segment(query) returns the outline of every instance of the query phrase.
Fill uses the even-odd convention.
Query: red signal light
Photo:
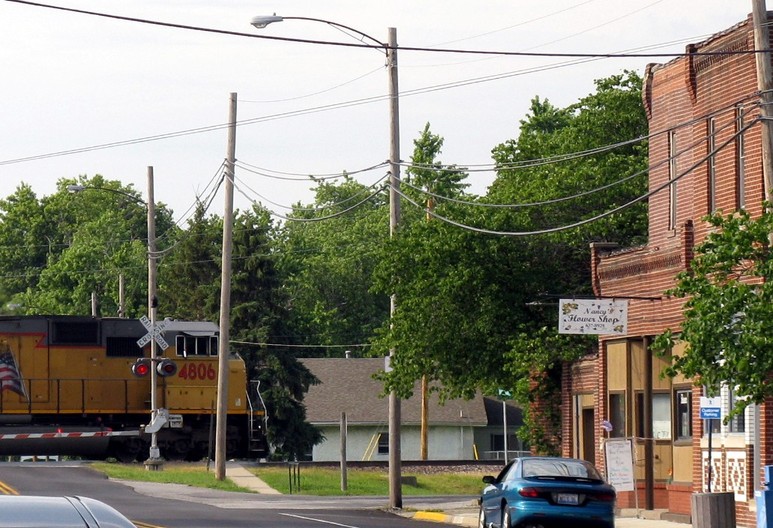
[[[177,371],[177,364],[169,358],[165,358],[158,362],[157,367],[157,372],[160,376],[164,377],[173,376]]]
[[[132,372],[135,376],[139,377],[143,377],[147,376],[150,372],[151,366],[151,360],[148,358],[138,358],[132,366]]]

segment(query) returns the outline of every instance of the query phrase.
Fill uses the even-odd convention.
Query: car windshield
[[[577,460],[555,459],[527,459],[523,461],[522,474],[525,478],[532,477],[560,477],[583,478],[601,480],[600,476],[596,469],[591,465]]]

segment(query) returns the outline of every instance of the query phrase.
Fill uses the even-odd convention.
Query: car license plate
[[[578,505],[579,501],[578,494],[566,493],[558,493],[556,499],[556,503],[564,505]]]

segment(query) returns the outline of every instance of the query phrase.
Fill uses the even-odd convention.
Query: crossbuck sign
[[[152,323],[146,316],[141,316],[140,321],[142,324],[149,332],[146,334],[137,341],[138,347],[143,347],[152,340],[154,340],[162,350],[166,350],[170,346],[163,338],[162,333],[166,326],[166,322],[157,322],[154,326]]]

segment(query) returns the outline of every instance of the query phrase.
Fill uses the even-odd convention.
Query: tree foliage
[[[713,229],[702,243],[697,246],[690,269],[677,277],[677,284],[668,294],[685,299],[682,329],[670,329],[655,340],[653,347],[663,353],[671,350],[677,339],[686,343],[685,353],[671,356],[672,363],[667,370],[667,375],[681,374],[705,386],[713,395],[722,384],[729,384],[739,396],[746,396],[733,409],[732,416],[741,413],[748,404],[763,402],[765,398],[773,395],[769,374],[773,369],[773,328],[770,323],[773,319],[773,256],[769,239],[773,231],[773,214],[768,210],[755,220],[743,210],[726,216],[718,213],[705,218]]]
[[[397,295],[397,312],[383,327],[377,344],[380,351],[395,349],[392,372],[384,377],[388,388],[409,397],[415,382],[425,372],[441,383],[442,396],[471,396],[478,390],[494,395],[499,388],[513,391],[526,413],[529,441],[543,452],[556,452],[560,443],[559,413],[545,414],[545,410],[557,410],[562,361],[571,361],[593,350],[593,342],[587,338],[556,334],[557,313],[532,305],[546,294],[582,295],[591,293],[589,242],[610,239],[627,245],[642,240],[646,232],[646,205],[639,204],[607,217],[566,231],[518,237],[484,235],[440,221],[427,223],[414,213],[405,214],[397,237],[389,243],[374,276],[378,291]],[[562,110],[536,97],[516,139],[506,142],[492,150],[499,172],[487,196],[479,198],[458,193],[463,200],[437,201],[435,212],[460,224],[504,232],[537,232],[595,217],[646,193],[645,177],[624,178],[646,168],[646,145],[632,140],[646,135],[647,123],[641,100],[641,80],[631,72],[597,82],[597,92]],[[431,182],[431,169],[439,174],[443,167],[426,155],[437,154],[438,143],[426,128],[413,155],[422,157],[423,178]],[[530,415],[534,403],[542,416]],[[494,203],[512,207],[490,207]]]
[[[378,192],[378,187],[367,187],[348,177],[337,183],[322,181],[316,186],[314,203],[307,206],[296,205],[290,219],[277,233],[277,262],[287,296],[290,321],[288,329],[296,343],[310,345],[307,349],[298,350],[302,357],[332,356],[341,357],[344,352],[340,345],[360,345],[368,342],[377,328],[388,318],[389,310],[388,296],[371,292],[373,270],[377,264],[381,249],[388,235],[388,209],[383,194]]]

